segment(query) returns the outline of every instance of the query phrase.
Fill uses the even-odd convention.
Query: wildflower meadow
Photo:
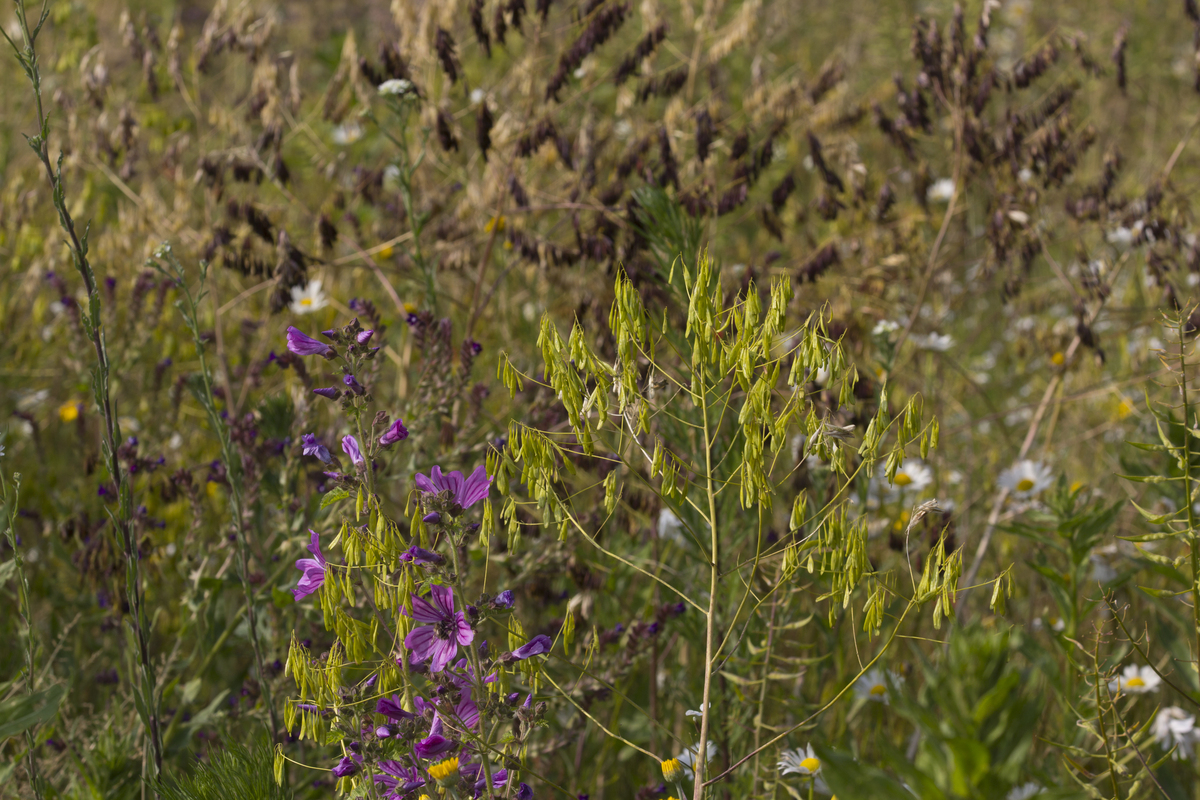
[[[0,797],[42,800],[742,800],[1200,800],[1200,217],[1200,5],[1194,0],[845,0],[3,0],[0,28],[0,653]]]

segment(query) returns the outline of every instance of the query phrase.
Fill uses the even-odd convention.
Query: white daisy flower
[[[917,493],[925,489],[933,482],[933,471],[918,458],[904,460],[893,478],[892,485],[896,490]]]
[[[675,513],[668,508],[663,508],[660,513],[657,524],[657,529],[659,538],[673,541],[678,544],[682,545],[687,542],[683,534],[683,523]]]
[[[339,145],[347,145],[358,141],[364,134],[364,128],[356,121],[352,120],[334,128],[332,135],[333,141]]]
[[[402,79],[390,79],[380,84],[377,88],[378,93],[382,95],[390,95],[401,96],[409,93],[412,89],[413,85],[410,81]]]
[[[879,336],[892,333],[900,329],[899,323],[889,320],[880,320],[874,327],[872,331],[872,335]]]
[[[694,777],[693,764],[697,760],[698,746],[692,746],[675,757],[680,762],[689,778]],[[706,742],[706,748],[707,756],[705,761],[713,759],[717,753],[717,747],[711,739]]]
[[[855,691],[858,697],[873,701],[887,704],[889,700],[888,696],[889,690],[888,685],[889,679],[891,684],[897,685],[903,682],[903,678],[889,670],[885,671],[876,667],[864,674],[855,684]]]
[[[1108,243],[1115,244],[1124,247],[1131,245],[1134,239],[1134,233],[1129,227],[1120,226],[1106,234],[1106,239]]]
[[[954,194],[955,184],[953,180],[949,178],[942,178],[934,182],[927,190],[927,200],[940,203],[948,203]]]
[[[1015,787],[1006,795],[1006,800],[1027,800],[1041,793],[1043,787],[1035,782],[1030,782],[1023,785]]]
[[[820,759],[816,757],[810,742],[805,749],[787,750],[781,750],[780,759],[777,765],[781,775],[796,774],[808,777],[815,777],[820,773],[822,765]]]
[[[313,279],[304,287],[295,286],[291,288],[292,301],[289,309],[296,314],[307,314],[328,306],[328,299],[322,289],[322,279]]]
[[[688,710],[685,712],[685,716],[692,717],[702,718],[703,714],[702,710]],[[711,711],[711,701],[708,705],[708,707]]]
[[[1155,738],[1162,747],[1167,750],[1174,749],[1173,758],[1181,760],[1190,758],[1192,754],[1189,747],[1200,741],[1200,732],[1195,728],[1195,715],[1187,715],[1180,707],[1172,706],[1161,710],[1155,718],[1152,728]]]
[[[954,343],[953,338],[949,335],[932,332],[925,335],[915,335],[910,337],[914,344],[920,349],[942,352],[950,350]]]
[[[1043,491],[1053,483],[1053,474],[1048,466],[1041,463],[1026,459],[1017,462],[1011,467],[1001,473],[998,479],[998,484],[1003,488],[1007,488],[1015,498],[1027,499],[1035,496]]]
[[[1162,680],[1150,666],[1140,667],[1136,665],[1129,665],[1124,669],[1123,674],[1111,680],[1108,687],[1110,692],[1128,694],[1142,694],[1157,690]]]

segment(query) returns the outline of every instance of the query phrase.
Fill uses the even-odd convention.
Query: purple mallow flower
[[[460,766],[460,774],[469,779],[474,779],[474,796],[479,797],[482,793],[486,783],[486,777],[481,764],[470,763]],[[507,782],[508,773],[506,769],[500,769],[491,773],[492,785],[493,789],[498,790],[503,788]]]
[[[341,391],[335,387],[326,387],[324,388],[318,388],[313,390],[313,393],[331,400],[337,400],[341,395]]]
[[[324,463],[331,463],[332,459],[330,453],[327,448],[319,443],[314,434],[304,434],[302,437],[302,451],[303,455],[316,457]]]
[[[416,715],[402,708],[400,699],[397,695],[393,695],[391,699],[386,698],[380,698],[377,702],[375,712],[385,716],[392,720],[397,721],[414,718]]]
[[[526,783],[522,782],[519,785],[515,796],[517,800],[533,800],[534,794],[532,788]]]
[[[398,418],[384,433],[379,440],[380,447],[387,447],[408,437],[409,433],[402,420]]]
[[[444,728],[440,715],[435,713],[428,736],[415,744],[414,751],[419,758],[426,759],[432,759],[458,747],[458,743],[444,735]]]
[[[354,775],[358,770],[358,762],[362,758],[356,755],[352,758],[344,755],[332,770],[332,774],[336,777],[340,778]]]
[[[319,534],[310,529],[311,539],[308,549],[316,558],[300,559],[295,562],[296,568],[301,570],[303,574],[293,591],[294,597],[298,601],[314,593],[323,585],[325,578],[325,570],[327,563],[320,549]]]
[[[377,765],[383,774],[375,774],[374,778],[376,785],[393,791],[389,798],[399,797],[425,785],[425,780],[421,771],[416,767],[405,767],[401,762],[394,760],[383,760]]]
[[[334,354],[333,348],[308,336],[291,325],[287,329],[287,347],[292,353],[302,356],[314,355],[327,356]]]
[[[511,657],[515,660],[523,660],[534,656],[548,653],[552,648],[552,641],[549,636],[543,634],[535,637],[527,643],[511,652]]]
[[[346,374],[343,379],[343,383],[347,386],[347,388],[355,394],[361,396],[365,393],[365,389],[356,379],[353,374]]]
[[[434,466],[431,470],[429,478],[422,474],[417,474],[414,479],[416,485],[422,492],[434,494],[450,491],[452,501],[457,503],[464,509],[468,508],[488,496],[493,478],[487,475],[485,465],[480,465],[465,480],[461,472],[455,471],[443,475],[440,466]]]
[[[415,620],[429,624],[416,628],[407,635],[404,644],[411,652],[410,663],[416,664],[432,658],[431,672],[441,672],[457,654],[459,644],[468,645],[474,640],[474,634],[463,613],[454,611],[454,596],[451,587],[431,586],[430,596],[432,603],[418,596],[411,597],[411,610],[406,612]]]
[[[442,564],[445,560],[444,556],[439,554],[414,545],[399,556],[400,560],[409,563],[415,563],[419,565],[432,564]]]
[[[365,465],[365,460],[362,455],[359,445],[355,437],[351,435],[346,435],[342,441],[342,447],[344,452],[349,455],[356,468]]]

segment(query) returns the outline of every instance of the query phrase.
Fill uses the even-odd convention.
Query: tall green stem
[[[702,800],[704,788],[704,776],[707,763],[707,742],[710,729],[711,713],[710,707],[712,668],[714,660],[715,622],[719,569],[719,543],[716,501],[716,489],[713,478],[712,447],[712,438],[707,397],[707,387],[704,376],[706,368],[700,365],[701,377],[698,381],[703,427],[706,480],[706,492],[708,504],[708,519],[711,536],[710,583],[710,594],[707,614],[703,693],[701,708],[701,730],[695,758],[693,759],[694,779],[692,800]]]

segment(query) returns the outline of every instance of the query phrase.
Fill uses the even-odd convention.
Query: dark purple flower
[[[438,525],[441,521],[441,513],[434,511],[424,516],[422,520],[425,524]]]
[[[350,776],[354,774],[358,771],[358,762],[362,758],[356,755],[353,759],[347,756],[343,756],[338,763],[332,770],[332,774],[336,777],[340,778]]]
[[[339,333],[337,329],[329,329],[320,333],[324,336],[330,340],[336,342],[338,339]]]
[[[341,391],[335,387],[326,387],[324,388],[318,388],[313,390],[313,393],[331,400],[337,400],[341,395]]]
[[[488,496],[493,478],[487,476],[485,465],[480,465],[465,479],[459,470],[443,475],[440,466],[434,466],[431,470],[429,478],[422,474],[417,474],[414,479],[417,487],[423,492],[434,494],[449,491],[452,500],[465,509],[484,499]]]
[[[346,435],[342,441],[342,447],[344,452],[349,456],[356,467],[361,467],[365,465],[365,460],[362,455],[357,441],[355,437],[351,435]]]
[[[435,713],[428,736],[414,744],[414,751],[419,758],[426,759],[432,759],[457,747],[457,742],[444,736],[444,728],[439,714]]]
[[[385,716],[395,721],[400,721],[413,718],[417,715],[403,709],[400,699],[397,695],[393,695],[391,699],[385,697],[378,699],[375,712]]]
[[[332,459],[329,450],[318,442],[314,434],[304,434],[302,437],[302,454],[308,456],[314,456],[324,463],[331,463]]]
[[[534,795],[533,791],[529,785],[523,782],[519,784],[515,797],[518,800],[533,800]]]
[[[377,738],[386,739],[394,735],[397,730],[395,725],[383,725],[375,728],[375,734]]]
[[[504,590],[492,599],[491,603],[494,608],[501,609],[511,609],[514,604],[514,598],[512,590]]]
[[[459,644],[468,645],[474,640],[474,634],[463,613],[454,611],[455,598],[451,587],[431,586],[430,596],[432,603],[416,595],[410,599],[411,610],[406,613],[418,622],[430,623],[414,629],[407,635],[404,644],[411,651],[410,663],[416,664],[431,658],[431,672],[441,672],[457,654]]]
[[[399,556],[400,560],[409,563],[415,563],[419,565],[432,564],[442,564],[445,560],[444,556],[439,554],[414,545]]]
[[[474,340],[467,340],[465,343],[470,349],[474,355],[479,355],[483,349],[481,344]]]
[[[326,560],[320,550],[319,535],[310,529],[311,539],[308,549],[316,558],[300,559],[295,562],[296,568],[301,570],[303,574],[293,591],[294,597],[298,601],[314,593],[324,584],[325,576]]]
[[[552,647],[552,641],[549,636],[542,634],[535,637],[527,643],[512,651],[511,655],[514,660],[523,660],[534,656],[548,653]]]
[[[346,374],[343,379],[343,383],[355,394],[361,396],[365,394],[365,389],[356,379],[352,374]]]
[[[408,437],[409,433],[402,420],[398,418],[385,432],[379,439],[380,446],[387,447]]]
[[[357,343],[361,345],[366,345],[370,340],[374,332],[373,330],[366,330],[358,333],[355,338]]]
[[[480,764],[471,763],[460,766],[460,774],[469,779],[474,779],[474,797],[480,797],[486,782],[486,776]],[[508,774],[506,769],[499,769],[491,773],[492,785],[494,790],[503,789],[507,781]]]
[[[382,773],[374,775],[376,785],[395,791],[388,799],[401,796],[425,785],[425,780],[421,771],[416,767],[405,767],[401,762],[393,760],[385,760],[380,762],[378,766]]]
[[[287,329],[287,345],[290,352],[302,356],[315,355],[328,356],[334,353],[333,348],[308,336],[291,325]]]

